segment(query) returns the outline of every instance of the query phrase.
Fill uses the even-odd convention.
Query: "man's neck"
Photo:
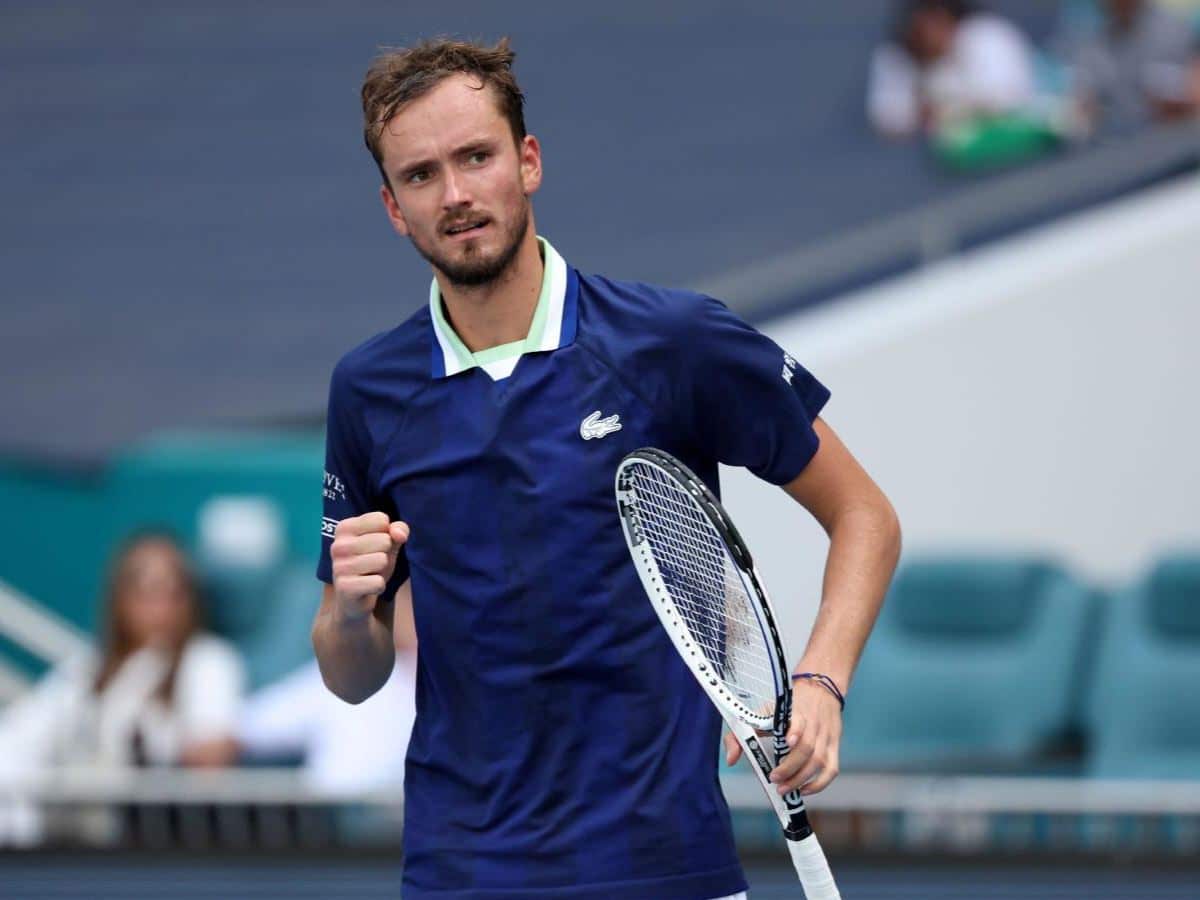
[[[544,264],[532,222],[509,269],[493,282],[475,287],[466,287],[449,283],[439,272],[435,272],[447,319],[457,335],[472,353],[493,347],[524,340],[528,333],[541,292]]]

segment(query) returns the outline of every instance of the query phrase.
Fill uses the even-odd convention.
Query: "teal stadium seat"
[[[319,603],[320,586],[315,577],[315,562],[294,559],[262,568],[244,569],[206,565],[202,571],[213,629],[233,641],[242,653],[247,669],[248,687],[253,690],[270,683],[312,659],[310,628]]]
[[[324,455],[323,435],[318,430],[310,433],[213,431],[166,434],[145,441],[121,453],[110,470],[106,487],[109,521],[103,523],[115,543],[128,531],[149,524],[164,524],[176,530],[190,548],[196,544],[199,510],[213,497],[234,495],[267,497],[279,508],[284,526],[283,543],[289,554],[303,555],[315,560],[318,547],[321,510],[321,477]]]
[[[1063,737],[1078,710],[1081,652],[1094,600],[1089,591],[1056,566],[1038,559],[960,558],[917,559],[902,565],[862,659],[847,703],[841,761],[843,770],[921,771],[1007,771],[1032,767],[1046,748]]]
[[[276,582],[269,614],[248,648],[249,657],[256,662],[251,670],[252,683],[259,686],[280,678],[314,659],[311,641],[311,627],[320,602],[321,586],[315,575],[315,563],[307,559],[290,562],[283,566]]]
[[[1200,779],[1200,644],[1200,552],[1163,557],[1138,583],[1114,596],[1106,613],[1095,674],[1089,696],[1088,714],[1091,735],[1088,771],[1094,776],[1112,778]]]

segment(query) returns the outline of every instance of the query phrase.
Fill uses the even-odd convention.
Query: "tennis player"
[[[406,764],[404,897],[479,900],[699,900],[742,895],[746,888],[715,769],[721,719],[678,657],[647,601],[624,543],[613,499],[613,473],[625,452],[650,444],[679,457],[716,491],[719,463],[742,466],[782,488],[822,523],[831,540],[819,616],[798,670],[829,677],[796,681],[791,753],[774,773],[780,789],[817,793],[837,775],[841,693],[846,691],[898,557],[899,527],[888,501],[819,415],[830,394],[802,365],[719,303],[704,296],[579,273],[535,229],[531,199],[543,178],[540,143],[526,131],[510,48],[439,40],[385,54],[372,64],[362,88],[366,142],[383,176],[380,196],[392,225],[433,267],[428,304],[406,321],[352,349],[336,366],[330,383],[321,578],[326,584],[312,635],[325,682],[339,696],[356,703],[379,689],[393,668],[392,622],[412,603],[418,640],[417,713]]]

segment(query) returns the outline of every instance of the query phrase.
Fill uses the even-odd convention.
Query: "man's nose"
[[[467,190],[466,179],[459,173],[448,170],[443,180],[444,189],[443,204],[447,209],[469,205],[470,197]]]

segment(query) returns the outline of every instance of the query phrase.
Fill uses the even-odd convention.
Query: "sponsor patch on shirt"
[[[795,370],[798,364],[797,361],[785,352],[782,373],[782,378],[790,384],[793,380]]]
[[[326,470],[324,473],[324,482],[323,493],[324,499],[332,501],[346,500],[345,485],[337,475]]]

